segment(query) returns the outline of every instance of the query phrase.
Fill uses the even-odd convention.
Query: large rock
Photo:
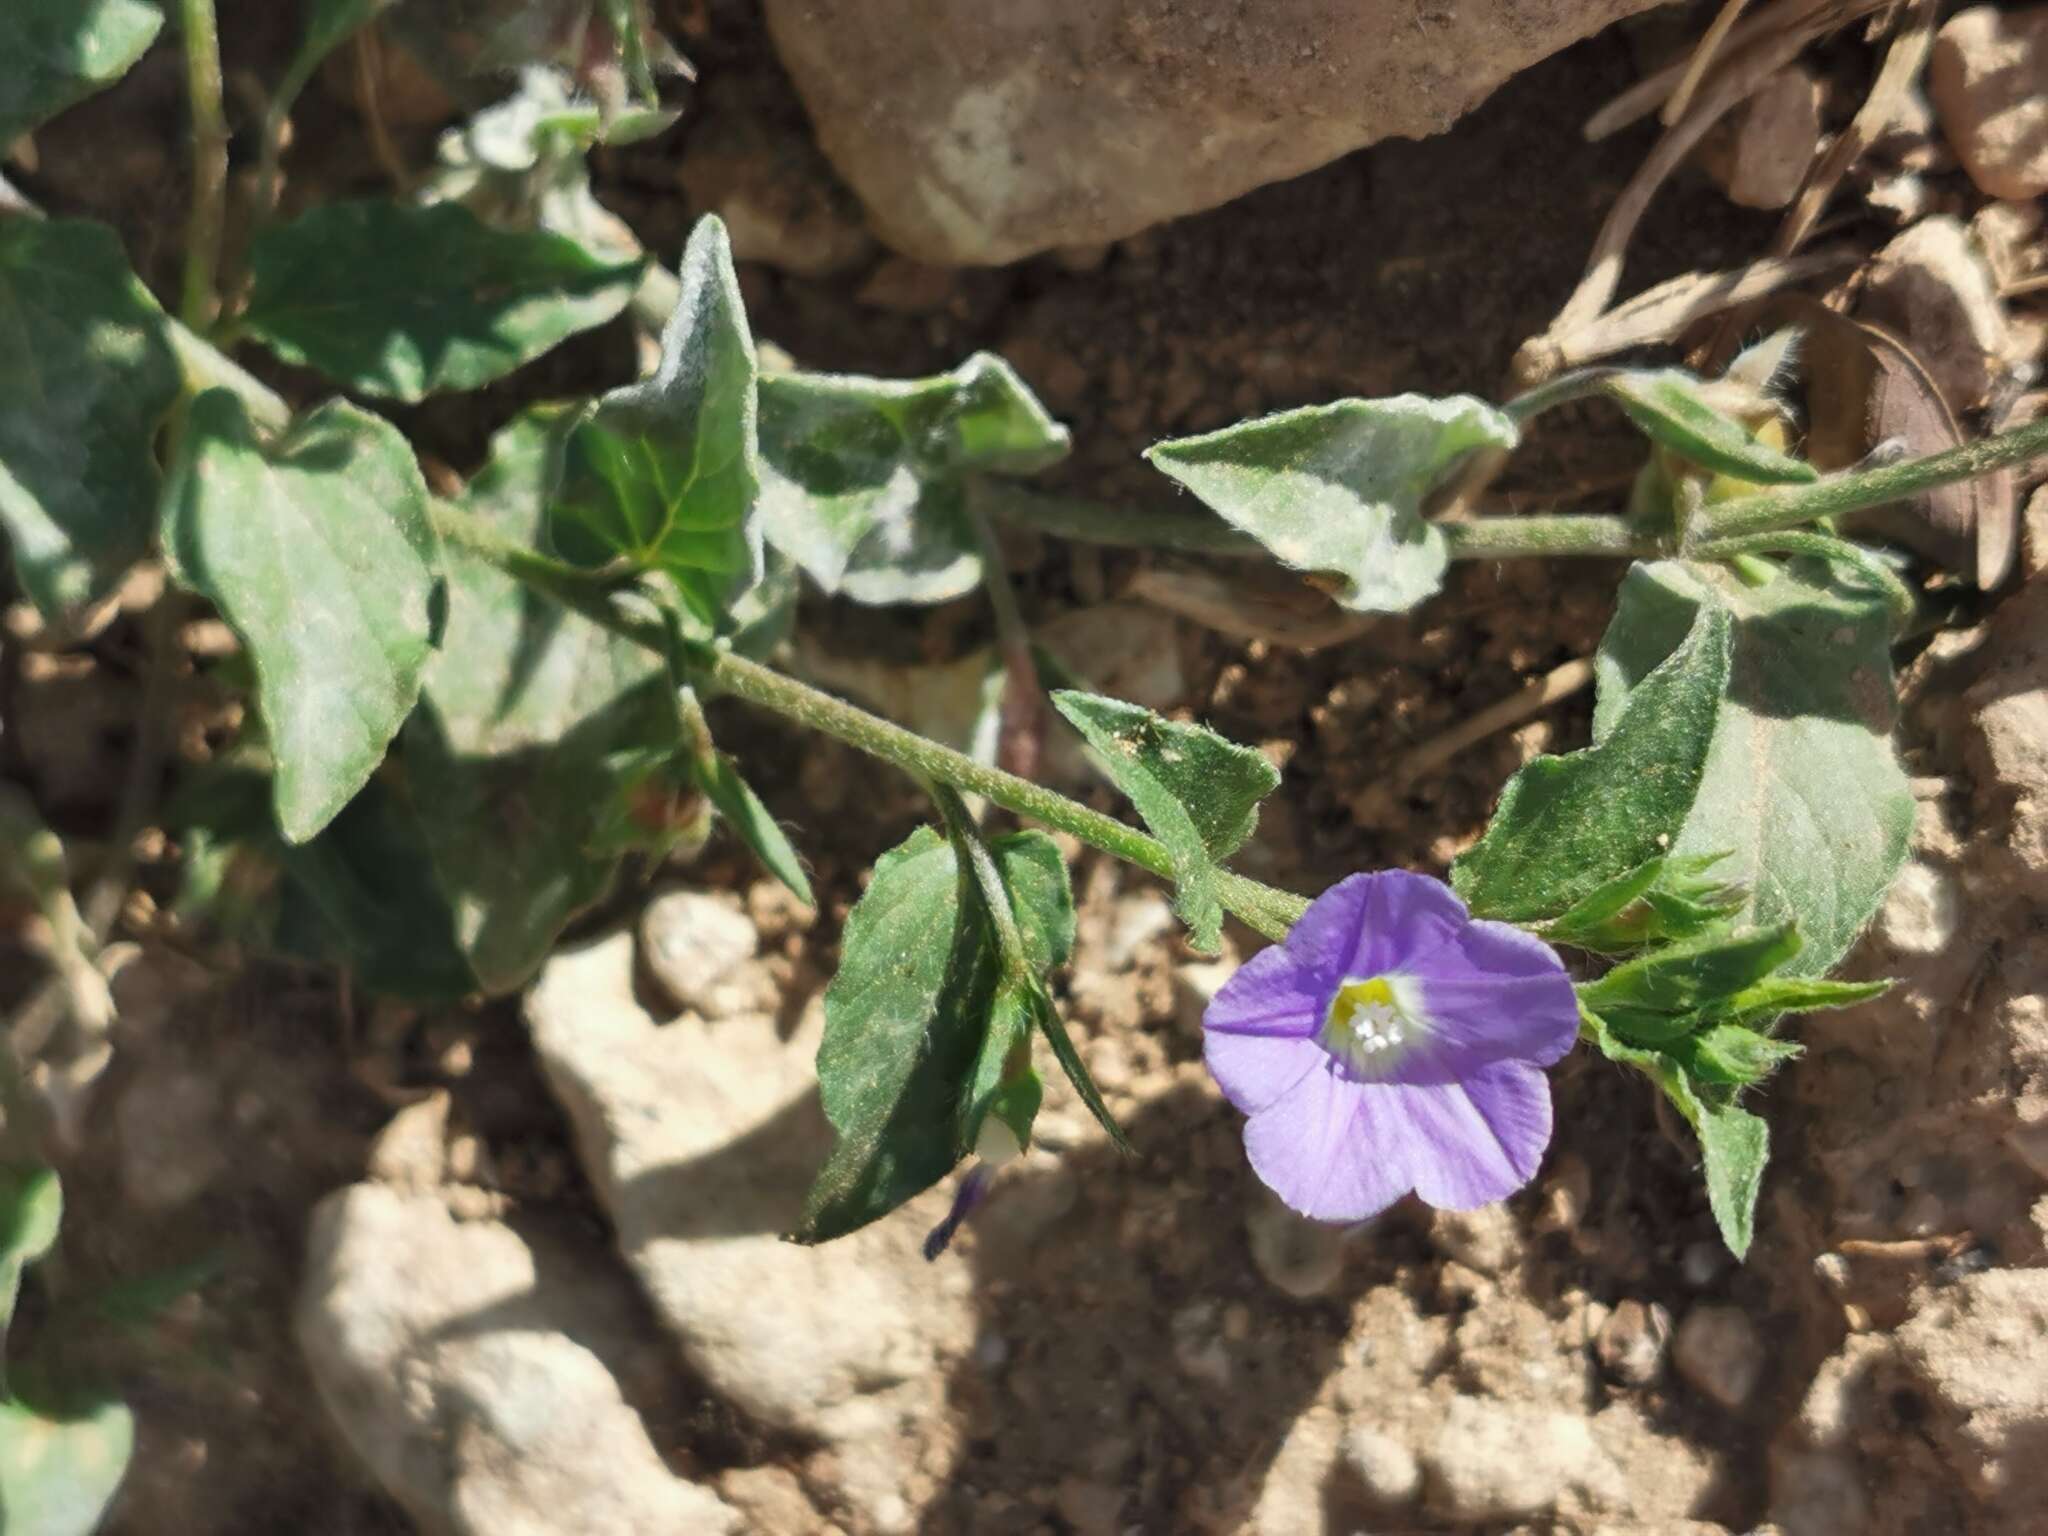
[[[458,1223],[438,1198],[362,1184],[330,1196],[314,1212],[297,1332],[321,1394],[345,1435],[382,1484],[427,1532],[463,1536],[633,1536],[656,1531],[722,1536],[736,1526],[733,1512],[715,1495],[668,1472],[607,1361],[632,1358],[638,1321],[630,1292],[603,1262],[563,1244],[537,1244],[497,1222]]]
[[[2041,1453],[2048,1442],[2048,1271],[2008,1269],[1973,1274],[1934,1295],[1898,1335],[1901,1361],[1919,1400],[1930,1407],[1926,1429],[1957,1477],[1990,1514],[2032,1524],[2048,1512],[2048,1464]]]
[[[1939,32],[1930,65],[1930,89],[1946,135],[1974,182],[1993,197],[2024,201],[2048,192],[2048,4],[2004,9],[1987,5],[1971,7],[1952,16]]]
[[[822,1020],[816,1007],[790,1040],[764,1012],[656,1021],[635,996],[633,936],[622,933],[555,956],[527,998],[526,1014],[545,1074],[572,1121],[582,1162],[613,1222],[623,1254],[689,1363],[722,1396],[770,1425],[815,1437],[839,1453],[840,1491],[880,1531],[907,1529],[914,1514],[902,1493],[919,1450],[904,1426],[934,1433],[949,1367],[973,1342],[974,1316],[965,1266],[923,1261],[921,1239],[947,1205],[944,1189],[823,1249],[783,1242],[831,1139],[816,1094],[812,1061]],[[743,993],[742,977],[728,973],[722,984]]]
[[[1379,139],[1439,134],[1517,71],[1655,0],[1504,0],[1481,6],[1414,0],[1135,0],[1110,5],[1091,0],[768,0],[767,18],[778,49],[810,112],[827,155],[866,204],[877,233],[904,252],[934,262],[997,265],[1049,248],[1109,241],[1309,170]]]

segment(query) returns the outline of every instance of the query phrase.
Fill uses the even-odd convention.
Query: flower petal
[[[1320,1026],[1333,987],[1325,988],[1285,946],[1274,945],[1253,956],[1224,983],[1206,1008],[1203,1021],[1205,1031],[1292,1036],[1309,1036]]]
[[[1332,992],[1345,978],[1357,952],[1367,908],[1381,873],[1362,873],[1348,877],[1325,890],[1293,925],[1283,942],[1286,951],[1303,971]]]
[[[1388,870],[1354,878],[1369,881],[1368,897],[1346,966],[1347,974],[1364,980],[1390,972],[1417,973],[1472,925],[1466,906],[1447,885],[1433,878],[1404,870]]]
[[[1566,1055],[1577,1038],[1579,1007],[1571,980],[1558,956],[1540,940],[1500,923],[1476,922],[1412,974],[1415,991],[1428,1018],[1430,1045],[1403,1063],[1397,1077],[1410,1082],[1440,1082],[1504,1060],[1521,1060],[1548,1066]]]
[[[1391,1090],[1383,1085],[1356,1082],[1333,1070],[1326,1057],[1324,1066],[1307,1074],[1283,1097],[1251,1117],[1245,1132],[1246,1152],[1256,1173],[1291,1209],[1314,1219],[1338,1222],[1360,1221],[1380,1213],[1412,1188],[1398,1140],[1385,1134],[1388,1122],[1378,1111]]]
[[[1205,1035],[1204,1063],[1230,1103],[1247,1114],[1258,1114],[1294,1089],[1308,1073],[1325,1069],[1332,1063],[1328,1053],[1310,1036],[1226,1032],[1212,1029]]]
[[[1470,1209],[1503,1199],[1533,1179],[1552,1132],[1552,1107],[1548,1081],[1540,1069],[1522,1061],[1503,1061],[1476,1070],[1461,1081],[1430,1085],[1388,1085],[1389,1093],[1398,1096],[1399,1129],[1382,1125],[1381,1135],[1401,1135],[1417,1193],[1431,1205],[1454,1210]]]

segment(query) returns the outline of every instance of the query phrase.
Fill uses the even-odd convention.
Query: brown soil
[[[951,366],[978,347],[1005,354],[1078,435],[1057,484],[1106,501],[1163,501],[1173,494],[1137,457],[1157,438],[1339,395],[1497,390],[1514,347],[1540,330],[1575,280],[1601,217],[1650,140],[1643,128],[1589,148],[1577,136],[1583,112],[1638,76],[1628,41],[1614,31],[1527,72],[1444,137],[1385,145],[1115,247],[1084,271],[1058,259],[932,276],[914,313],[861,301],[873,265],[825,280],[743,270],[754,328],[811,367],[906,375]],[[137,1411],[140,1448],[110,1527],[122,1536],[404,1532],[408,1524],[334,1441],[293,1342],[289,1317],[308,1208],[358,1176],[396,1090],[448,1086],[491,1171],[477,1180],[604,1236],[512,1009],[413,1019],[337,993],[330,979],[253,966],[199,1002],[157,1000],[132,1022],[68,1196],[61,1293],[205,1258],[212,1276],[158,1321],[93,1337],[84,1350]],[[1322,1398],[1379,1286],[1395,1287],[1448,1334],[1473,1304],[1469,1284],[1436,1256],[1416,1211],[1383,1222],[1328,1296],[1283,1302],[1250,1264],[1239,1224],[1207,1215],[1244,1197],[1236,1121],[1202,1085],[1196,1041],[1175,1021],[1169,940],[1152,940],[1124,970],[1075,976],[1066,1001],[1085,1050],[1122,1054],[1113,1096],[1144,1158],[1079,1158],[1074,1208],[1032,1252],[1006,1251],[997,1228],[968,1248],[988,1331],[1013,1342],[1004,1398],[967,1371],[952,1386],[957,1456],[937,1456],[929,1531],[1070,1531],[1081,1519],[1047,1492],[1108,1477],[1136,1489],[1121,1518],[1139,1530],[1180,1530],[1225,1517],[1230,1489],[1254,1491],[1297,1414]],[[1393,796],[1369,794],[1401,750],[1594,645],[1619,571],[1596,564],[1460,569],[1425,610],[1312,654],[1183,628],[1184,703],[1231,737],[1274,746],[1287,768],[1247,867],[1308,892],[1359,867],[1441,869],[1480,826],[1507,774],[1530,753],[1584,739],[1584,699],[1466,752],[1440,773]],[[1499,1285],[1554,1318],[1626,1298],[1682,1312],[1699,1291],[1697,1251],[1714,1237],[1689,1151],[1634,1080],[1585,1061],[1558,1074],[1557,1142],[1544,1184],[1516,1203],[1531,1238]],[[29,190],[54,211],[111,219],[160,293],[168,291],[183,203],[176,62],[160,49],[126,83],[43,134]],[[822,921],[784,946],[793,996],[819,985],[863,870],[920,818],[917,797],[882,771],[724,708],[719,730],[815,865]],[[1702,1513],[1741,1530],[1765,1514],[1766,1450],[1843,1331],[1838,1311],[1816,1302],[1790,1212],[1749,1269],[1719,1273],[1710,1293],[1782,1321],[1764,1389],[1738,1419],[1663,1382],[1626,1393],[1649,1421],[1745,1468],[1715,1487]],[[599,192],[655,250],[673,254],[697,212],[676,187],[675,160],[699,140],[800,131],[802,116],[747,3],[715,0],[689,45],[709,104],[655,144],[601,157]],[[161,1214],[137,1206],[112,1112],[167,1072],[211,1082],[211,1109],[188,1128],[221,1150],[195,1198]],[[1749,259],[1774,227],[1688,174],[1661,195],[1630,256],[1630,285]],[[624,333],[585,338],[479,398],[403,413],[424,450],[466,471],[491,430],[523,400],[615,381]],[[752,1429],[705,1396],[672,1389],[651,1426],[664,1453],[697,1476],[755,1464],[802,1466],[803,1449]],[[987,638],[981,608],[844,612],[814,601],[805,619],[873,655],[940,660]],[[1028,616],[1042,621],[1123,590],[1145,556],[1020,539],[1018,575]],[[354,115],[320,81],[302,111],[297,196],[331,197],[380,184]],[[1527,454],[1516,471],[1529,498],[1610,483],[1629,466],[1628,439],[1606,420],[1579,416]],[[290,38],[271,5],[225,4],[231,65],[270,74]],[[1187,1396],[1157,1366],[1186,1350],[1189,1308],[1215,1324],[1214,1389]],[[1132,882],[1086,858],[1075,871],[1084,927],[1105,925]],[[1776,1186],[1781,1208],[1823,1182],[1795,1139]],[[124,626],[92,648],[103,688],[127,695]],[[67,834],[103,832],[111,803],[82,795],[60,808]],[[754,875],[720,845],[692,878],[743,891]],[[1596,1195],[1569,1227],[1542,1218],[1588,1168]],[[56,773],[23,756],[10,720],[0,770],[35,783]],[[1506,1341],[1456,1354],[1466,1372],[1516,1357]],[[114,707],[96,749],[115,764],[128,747]],[[1777,1120],[1819,1091],[1795,1074]],[[432,135],[400,130],[401,148],[418,157]]]

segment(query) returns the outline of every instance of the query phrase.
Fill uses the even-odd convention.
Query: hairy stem
[[[1623,370],[1612,365],[1574,368],[1504,401],[1501,410],[1518,424],[1525,423],[1541,413],[1565,404],[1602,393],[1607,380]]]
[[[1166,848],[1151,836],[1052,790],[978,761],[769,668],[707,644],[695,643],[688,658],[699,687],[738,697],[887,761],[926,783],[936,782],[984,798],[1167,879],[1173,879],[1173,862]],[[601,581],[503,537],[454,505],[436,500],[431,509],[435,527],[445,541],[490,562],[507,575],[643,647],[666,655],[670,640],[659,618],[625,612]],[[1226,870],[1220,872],[1219,895],[1225,908],[1270,939],[1281,940],[1309,903],[1303,898]]]
[[[984,764],[754,662],[707,649],[702,674],[707,685],[770,710],[891,763],[920,778],[980,796],[1167,879],[1173,879],[1173,862],[1165,846],[1149,835],[1042,786]],[[1225,908],[1270,939],[1281,940],[1308,905],[1304,899],[1228,871],[1221,871],[1218,894]]]
[[[1751,534],[1780,531],[1918,496],[1926,491],[2048,455],[2048,417],[2020,428],[1935,454],[1874,469],[1847,472],[1800,485],[1775,488],[1709,506],[1693,521],[1688,538],[1688,553],[1701,546]]]
[[[225,218],[229,134],[225,118],[217,20],[212,0],[179,0],[187,78],[192,158],[192,192],[180,313],[185,325],[202,332],[211,324],[218,310],[217,282]]]
[[[1589,514],[1533,514],[1517,516],[1488,516],[1438,524],[1447,537],[1451,559],[1500,559],[1534,557],[1590,557],[1623,558],[1660,554],[1658,542],[1621,516]]]
[[[1084,542],[1253,558],[1264,553],[1259,541],[1211,514],[1159,508],[1121,507],[1046,494],[993,478],[973,481],[969,497],[976,510],[1053,535]],[[1439,521],[1453,559],[1499,559],[1534,556],[1561,557],[1627,557],[1659,554],[1657,544],[1620,517],[1607,515],[1535,514]]]

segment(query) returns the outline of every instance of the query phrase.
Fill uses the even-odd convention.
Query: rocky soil
[[[1221,963],[1188,955],[1157,887],[1107,860],[1076,861],[1081,935],[1058,1001],[1139,1155],[1122,1159],[1056,1082],[1035,1145],[938,1263],[918,1252],[948,1190],[828,1250],[780,1242],[827,1138],[810,1071],[839,929],[866,867],[921,815],[914,790],[853,756],[729,712],[717,724],[814,863],[821,910],[799,908],[723,844],[593,912],[524,997],[424,1014],[352,996],[331,978],[150,949],[116,979],[122,1033],[67,1186],[64,1285],[202,1260],[197,1284],[150,1321],[103,1329],[84,1351],[136,1408],[141,1447],[109,1529],[142,1533],[876,1533],[1645,1536],[2025,1536],[2048,1502],[2048,488],[2032,494],[2011,581],[1906,648],[1900,736],[1921,806],[1913,860],[1853,963],[1900,982],[1883,1000],[1803,1025],[1807,1052],[1764,1100],[1777,1150],[1748,1264],[1717,1246],[1689,1143],[1634,1079],[1581,1057],[1556,1073],[1558,1137],[1534,1186],[1504,1206],[1455,1217],[1407,1205],[1351,1232],[1301,1223],[1261,1191],[1199,1056],[1201,1005],[1256,942],[1240,931]],[[1078,434],[1059,484],[1114,501],[1162,497],[1135,453],[1157,437],[1335,395],[1495,388],[1518,342],[1543,330],[1652,131],[1581,143],[1583,113],[1691,43],[1707,13],[1654,11],[1520,74],[1440,138],[1388,142],[1209,212],[1141,231],[1378,138],[1443,128],[1507,74],[1633,6],[1550,7],[1130,6],[1102,36],[1029,6],[1001,38],[985,7],[948,6],[918,46],[973,31],[982,106],[872,89],[886,37],[826,50],[834,5],[769,4],[788,76],[753,5],[662,7],[704,79],[676,138],[602,156],[599,194],[661,251],[708,207],[729,219],[756,328],[808,366],[910,374],[1000,349]],[[1261,744],[1286,772],[1244,866],[1307,891],[1362,866],[1444,869],[1520,760],[1584,741],[1583,697],[1397,784],[1392,759],[1595,643],[1619,570],[1467,567],[1416,617],[1355,623],[1270,572],[1018,538],[1010,552],[1028,617],[1111,690]],[[2039,90],[2048,8],[1969,8],[1943,23],[1916,126],[1881,144],[1844,199],[1845,231],[1870,252],[1839,291],[1909,340],[1960,411],[2012,415],[2047,357]],[[1629,254],[1632,285],[1754,257],[1815,148],[1862,98],[1874,56],[1851,34],[1772,84],[1665,190]],[[94,642],[6,655],[0,761],[69,832],[97,827],[116,796],[139,689],[129,636],[154,596],[141,589]],[[159,277],[177,196],[174,81],[156,59],[39,139],[35,190],[51,205],[113,219]],[[810,604],[799,665],[893,713],[946,715],[991,637],[977,605],[884,613]],[[1185,84],[1175,99],[1123,98],[1149,125],[1076,172],[1073,142],[1027,131],[1060,104],[1062,47],[1095,64],[1117,49]],[[1634,451],[1612,421],[1582,417],[1535,445],[1510,492],[1611,503]],[[1017,199],[938,220],[872,161],[1005,155]],[[344,81],[308,96],[304,170],[328,195],[374,178]],[[457,471],[518,401],[503,388],[407,421]],[[620,335],[562,349],[521,390],[572,390],[619,367]],[[1150,177],[1167,112],[1205,114],[1214,139]],[[1373,73],[1442,57],[1456,38],[1461,72],[1407,96]],[[179,725],[195,741],[224,733],[223,701],[195,684]],[[413,155],[432,139],[393,86],[390,132]],[[275,49],[256,6],[229,51]],[[1352,11],[1393,28],[1376,55]]]

